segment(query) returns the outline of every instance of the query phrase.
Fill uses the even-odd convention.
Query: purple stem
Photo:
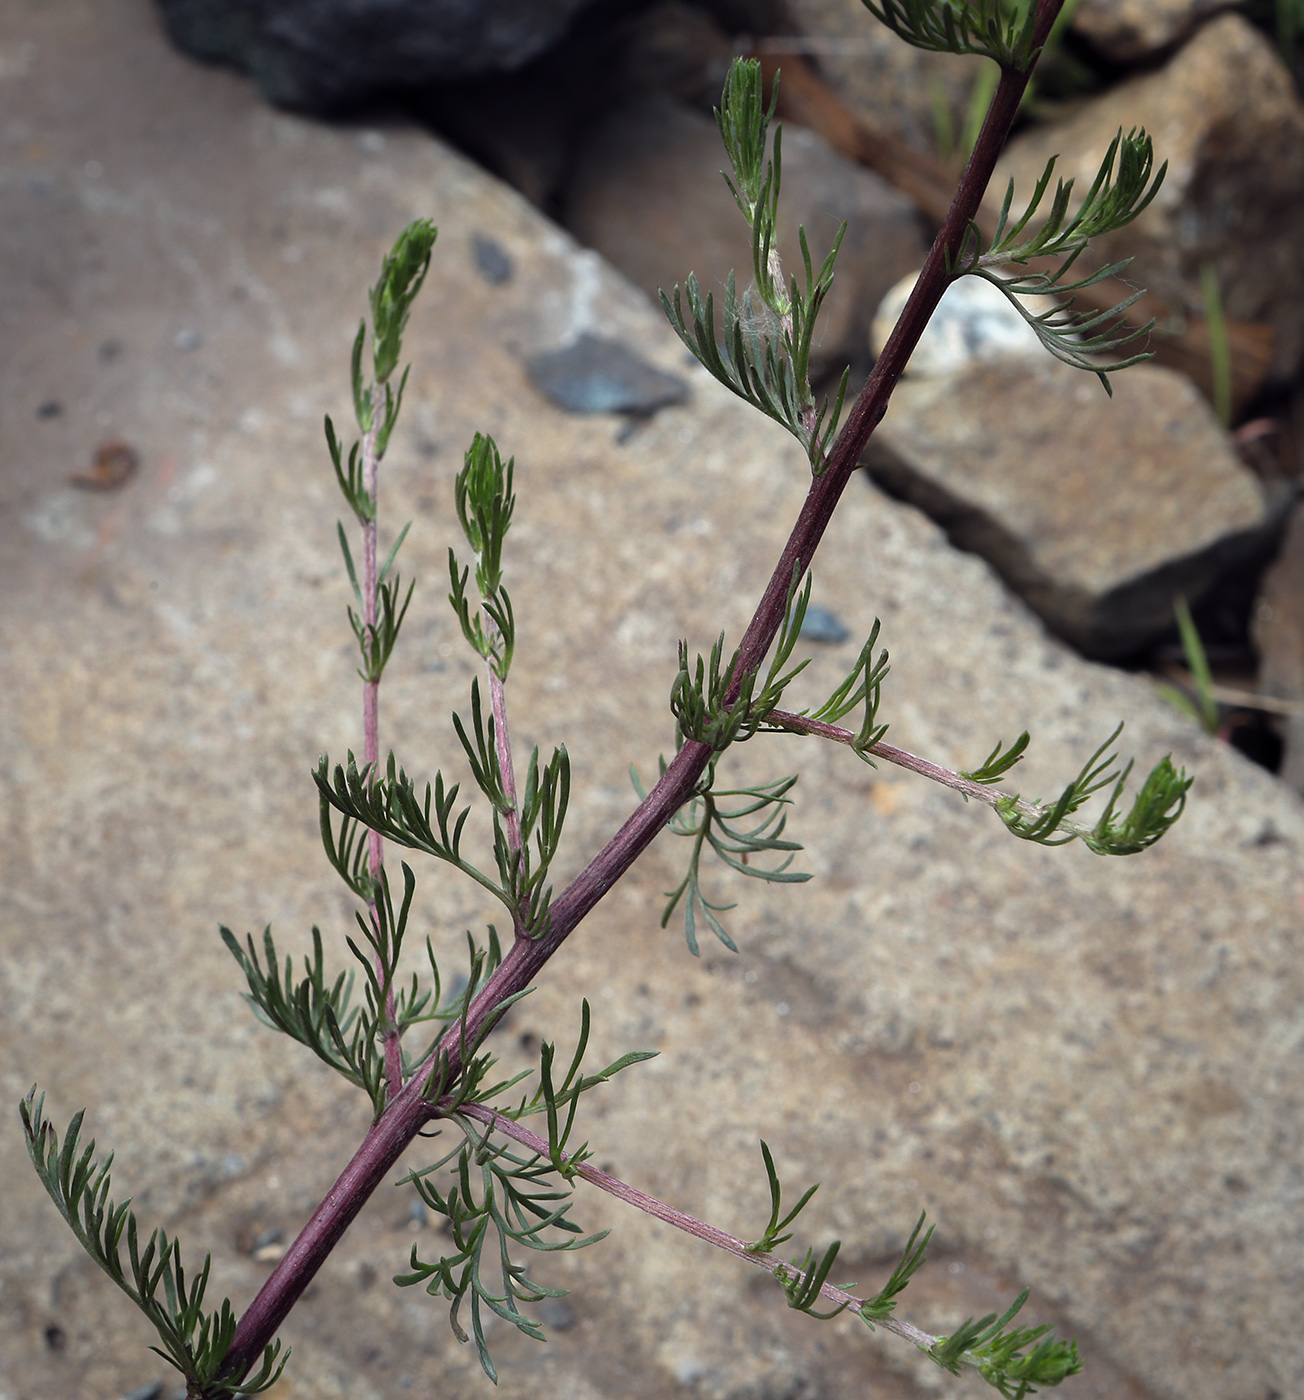
[[[805,571],[914,348],[953,274],[948,270],[976,213],[1026,88],[1027,74],[1004,69],[979,137],[912,294],[830,452],[826,466],[812,484],[795,525],[740,646],[739,677],[759,667],[781,623],[795,564]],[[243,1377],[275,1336],[276,1330],[364,1202],[435,1110],[419,1096],[436,1058],[432,1055],[393,1098],[333,1187],[237,1325],[224,1373],[229,1378]],[[712,754],[708,745],[686,742],[651,791],[616,834],[551,906],[548,932],[538,939],[517,941],[468,1009],[468,1044],[505,998],[526,988],[572,930],[622,876],[694,790]],[[1034,52],[1044,43],[1063,0],[1038,0]],[[448,1083],[461,1071],[461,1050],[455,1040],[435,1053],[447,1055]]]

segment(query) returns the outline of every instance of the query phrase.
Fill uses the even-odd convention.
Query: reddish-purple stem
[[[740,646],[737,678],[759,668],[781,624],[795,567],[804,574],[913,349],[954,274],[951,270],[989,181],[1026,87],[1028,74],[1004,69],[979,137],[912,294],[830,452],[823,471],[812,482],[806,500]],[[433,1054],[393,1097],[351,1161],[237,1325],[225,1369],[227,1378],[243,1377],[272,1340],[288,1312],[370,1194],[435,1110],[421,1098],[421,1090],[435,1063]],[[712,755],[708,745],[685,742],[655,786],[613,837],[550,907],[548,932],[538,939],[518,939],[467,1010],[467,1040],[470,1045],[503,1000],[529,986],[544,964],[692,794]],[[1061,7],[1062,0],[1038,0],[1033,50],[1040,50]],[[462,1066],[460,1047],[453,1037],[438,1053],[447,1057],[445,1083],[453,1083]]]

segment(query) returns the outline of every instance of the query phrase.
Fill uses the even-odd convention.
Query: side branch
[[[790,1277],[799,1275],[800,1270],[772,1253],[753,1251],[746,1242],[677,1209],[584,1162],[573,1166],[574,1174],[611,1195],[774,1276],[779,1273]],[[543,1138],[485,1105],[463,1105],[457,1112],[497,1130],[547,1160],[550,1156],[550,1144]],[[940,1339],[911,1325],[888,1316],[874,1319],[874,1323],[927,1351],[936,1346]],[[841,1309],[857,1313],[868,1301],[825,1282],[819,1290],[821,1296]],[[562,1161],[570,1161],[565,1152],[559,1154]]]
[[[996,809],[1001,803],[1010,804],[1023,816],[1032,817],[1043,815],[1043,808],[1018,797],[976,782],[954,771],[880,740],[862,751],[920,775]],[[819,737],[855,748],[857,736],[852,731],[798,714],[775,709],[766,716],[766,725],[792,733]]]

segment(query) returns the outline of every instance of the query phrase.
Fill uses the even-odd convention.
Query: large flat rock
[[[146,0],[21,0],[3,25],[5,375],[0,406],[6,835],[0,934],[0,1090],[11,1106],[0,1144],[0,1393],[25,1400],[121,1395],[171,1375],[128,1305],[81,1255],[27,1167],[12,1105],[38,1079],[60,1120],[81,1106],[143,1216],[214,1256],[214,1286],[244,1303],[266,1275],[277,1234],[298,1228],[367,1125],[359,1097],[249,1017],[215,925],[275,930],[299,951],[316,921],[339,953],[353,914],[319,852],[311,764],[357,743],[359,705],[321,414],[345,415],[348,344],[379,258],[405,220],[428,214],[442,226],[431,282],[410,323],[410,397],[382,489],[387,524],[415,519],[406,554],[420,587],[381,705],[386,735],[414,771],[460,770],[447,718],[472,676],[443,597],[453,477],[473,430],[490,430],[517,459],[519,506],[507,564],[522,631],[510,693],[519,746],[567,741],[576,769],[566,868],[574,870],[629,808],[628,763],[647,773],[672,740],[666,701],[678,639],[737,635],[803,493],[803,460],[790,441],[693,372],[644,299],[505,190],[417,131],[318,127],[268,111],[236,77],[194,67],[165,48]],[[809,886],[736,889],[738,957],[710,947],[697,963],[656,919],[685,851],[666,837],[574,937],[503,1039],[509,1058],[541,1036],[571,1043],[581,993],[594,1002],[594,1060],[643,1046],[663,1055],[596,1098],[581,1126],[605,1166],[728,1229],[755,1234],[767,1208],[756,1138],[765,1136],[789,1182],[825,1181],[809,1215],[812,1240],[842,1236],[847,1279],[880,1280],[921,1205],[939,1222],[934,1261],[907,1296],[904,1315],[942,1330],[1032,1284],[1035,1314],[1080,1336],[1092,1370],[1062,1395],[1267,1400],[1304,1391],[1304,1359],[1294,1322],[1301,1280],[1301,809],[1297,798],[1185,724],[1137,681],[1076,661],[920,515],[854,483],[817,569],[817,597],[861,636],[879,613],[895,659],[884,708],[897,743],[966,766],[1026,725],[1036,737],[1025,788],[1049,793],[1121,716],[1144,763],[1169,750],[1200,774],[1187,818],[1154,852],[1125,862],[1025,846],[942,790],[807,744],[749,745],[728,773],[804,771],[789,830],[808,841]],[[539,1273],[575,1289],[547,1347],[496,1334],[504,1396],[924,1396],[944,1379],[910,1350],[843,1321],[821,1327],[788,1311],[771,1282],[589,1196],[577,1214],[612,1237]],[[284,1329],[295,1352],[280,1400],[487,1394],[473,1356],[451,1338],[442,1303],[390,1286],[414,1242],[429,1256],[445,1238],[383,1189]],[[589,330],[691,380],[692,398],[641,424],[564,415],[531,388],[523,358]],[[472,889],[421,865],[416,918],[450,956],[493,913]],[[140,454],[134,478],[99,495],[66,484],[114,437]],[[855,656],[855,641],[819,652],[806,694],[814,698]],[[515,271],[497,282],[478,272],[473,235],[491,234]]]
[[[1042,354],[1034,360],[1011,358],[975,364],[934,379],[908,379],[901,385],[865,459],[876,481],[928,512],[956,544],[985,557],[1055,632],[1090,657],[1111,659],[1133,655],[1172,629],[1175,597],[1197,598],[1227,569],[1267,553],[1280,529],[1280,516],[1269,510],[1262,490],[1195,386],[1177,371],[1145,364],[1113,376],[1113,398],[1107,398],[1096,378]]]

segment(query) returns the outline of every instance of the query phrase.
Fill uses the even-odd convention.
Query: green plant
[[[1075,257],[1088,235],[1124,224],[1152,194],[1149,141],[1141,134],[1119,139],[1078,216],[1066,218],[1067,190],[1057,195],[1045,228],[1024,236],[1051,176],[1041,180],[1026,214],[985,251],[975,244],[974,214],[1058,6],[1051,0],[1008,23],[993,9],[942,0],[889,3],[877,14],[913,42],[992,57],[1002,74],[972,159],[910,302],[840,431],[845,374],[833,406],[816,402],[807,371],[811,335],[833,272],[837,241],[817,271],[802,234],[802,278],[785,276],[774,239],[782,155],[756,63],[734,64],[719,112],[736,202],[752,229],[755,293],[726,295],[723,328],[694,281],[665,299],[674,328],[717,379],[798,437],[810,467],[809,495],[740,643],[681,661],[670,699],[676,749],[627,819],[593,860],[558,893],[549,881],[569,807],[570,767],[565,748],[528,758],[519,787],[510,740],[508,689],[516,642],[505,547],[515,506],[513,465],[487,436],[474,438],[456,482],[455,504],[470,561],[449,550],[449,604],[484,671],[452,725],[492,827],[483,850],[467,837],[468,804],[441,773],[421,790],[379,742],[378,692],[411,599],[394,571],[407,526],[379,562],[377,477],[408,381],[397,373],[404,327],[430,263],[436,230],[424,222],[409,226],[385,260],[352,351],[352,391],[359,436],[346,452],[329,419],[325,433],[336,479],[361,535],[361,568],[339,527],[363,685],[363,753],[315,770],[322,840],[330,863],[360,905],[348,946],[354,970],[330,974],[318,931],[300,977],[267,929],[260,944],[222,929],[258,1018],[305,1046],[370,1099],[373,1124],[338,1180],[238,1321],[230,1303],[204,1311],[208,1264],[188,1283],[176,1242],[157,1230],[145,1244],[130,1204],[109,1201],[111,1161],[80,1145],[80,1114],[60,1139],[34,1090],[19,1107],[33,1161],[49,1193],[87,1251],[149,1317],[194,1400],[224,1400],[271,1386],[285,1361],[275,1333],[359,1210],[408,1147],[434,1122],[451,1131],[451,1146],[403,1180],[448,1226],[441,1257],[412,1255],[396,1282],[447,1300],[454,1334],[474,1342],[486,1375],[496,1376],[484,1323],[491,1314],[531,1336],[542,1335],[531,1307],[557,1291],[527,1274],[526,1257],[590,1244],[570,1213],[577,1179],[602,1189],[772,1275],[793,1308],[820,1319],[848,1313],[911,1341],[946,1371],[975,1370],[1011,1400],[1055,1384],[1079,1368],[1075,1345],[1013,1322],[1023,1302],[936,1337],[895,1316],[899,1297],[923,1262],[931,1234],[920,1215],[896,1267],[876,1291],[861,1295],[830,1280],[841,1246],[781,1253],[814,1187],[787,1210],[771,1153],[761,1144],[772,1212],[751,1242],[684,1214],[593,1165],[588,1144],[573,1142],[581,1096],[649,1055],[632,1050],[593,1074],[583,1070],[592,1014],[581,1004],[576,1049],[566,1062],[545,1043],[534,1079],[499,1074],[487,1040],[577,926],[667,823],[692,843],[687,872],[664,913],[682,912],[692,952],[700,919],[729,947],[723,904],[702,889],[707,857],[769,883],[804,879],[789,867],[800,847],[784,834],[790,778],[729,789],[716,784],[731,747],[762,734],[804,734],[841,743],[863,762],[893,762],[993,807],[1015,836],[1049,845],[1080,839],[1097,854],[1133,854],[1159,839],[1181,812],[1190,781],[1163,758],[1125,812],[1122,793],[1132,765],[1117,766],[1109,737],[1053,803],[1033,803],[998,787],[1023,756],[1029,737],[997,745],[973,771],[956,773],[888,744],[879,714],[888,665],[875,626],[846,679],[815,708],[783,708],[806,662],[792,661],[809,601],[812,556],[923,327],[952,279],[1029,256]],[[416,874],[402,861],[401,895],[384,860],[383,841],[432,858],[480,885],[501,904],[508,935],[469,936],[463,977],[451,978],[425,940],[426,977],[399,973],[411,923]],[[1102,788],[1109,797],[1093,821],[1077,821],[1078,810]],[[1042,323],[1046,342],[1060,353],[1063,325]],[[1068,359],[1106,377],[1080,346]]]
[[[1160,684],[1157,688],[1161,696],[1179,712],[1194,720],[1210,735],[1216,735],[1220,729],[1221,712],[1214,690],[1213,678],[1204,647],[1185,598],[1179,596],[1173,605],[1185,659],[1195,687],[1195,699],[1168,684]]]
[[[1225,429],[1231,428],[1233,416],[1233,380],[1231,352],[1217,269],[1207,261],[1201,268],[1201,282],[1206,324],[1208,330],[1214,407],[1217,418]]]

